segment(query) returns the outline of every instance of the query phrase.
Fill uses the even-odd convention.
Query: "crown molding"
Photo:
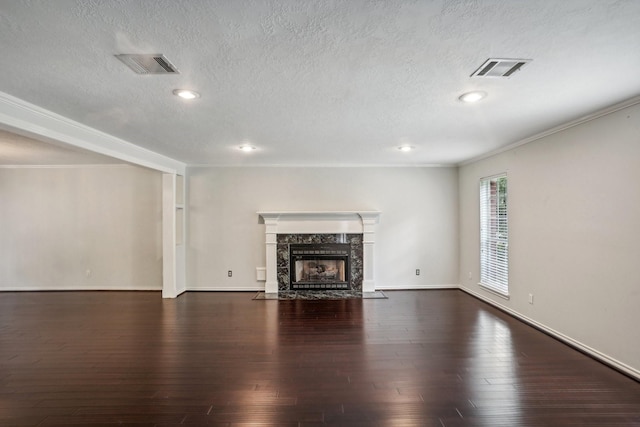
[[[451,163],[453,164],[303,164],[305,165],[299,164],[188,164],[188,168],[306,168],[304,169],[311,168],[456,168],[457,164]]]
[[[457,166],[465,166],[513,149],[526,144],[530,143],[571,128],[588,122],[608,115],[635,105],[640,104],[640,95],[631,98],[627,100],[586,115],[558,126],[549,129],[505,146],[470,159],[459,163]]]
[[[134,165],[124,164],[66,164],[68,165],[60,164],[53,165],[35,164],[23,164],[19,165],[0,165],[0,169],[117,169],[134,168]]]
[[[141,166],[168,173],[184,174],[187,164],[168,157],[140,147],[132,143],[108,134],[27,102],[8,94],[0,92],[0,128],[44,141],[59,142],[132,163]]]

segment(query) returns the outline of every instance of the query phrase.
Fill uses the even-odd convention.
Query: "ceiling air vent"
[[[121,61],[138,74],[179,74],[178,69],[162,54],[120,54],[115,56]]]
[[[531,59],[494,59],[490,58],[477,69],[470,77],[509,77],[516,72],[520,70],[523,66],[532,61]]]

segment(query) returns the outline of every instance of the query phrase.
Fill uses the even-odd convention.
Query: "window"
[[[507,178],[505,174],[484,178],[480,180],[480,284],[485,287],[504,296],[508,296],[508,237],[507,192]]]

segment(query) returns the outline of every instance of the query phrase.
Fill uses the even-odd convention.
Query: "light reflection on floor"
[[[463,379],[469,390],[469,399],[476,408],[476,414],[478,422],[482,422],[482,426],[492,427],[498,410],[502,416],[507,416],[516,426],[520,420],[522,408],[519,392],[518,366],[516,354],[510,330],[506,323],[499,318],[481,309],[478,313],[474,328],[473,335],[469,341],[470,356],[468,368],[462,373]]]

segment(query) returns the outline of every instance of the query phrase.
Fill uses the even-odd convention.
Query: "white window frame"
[[[500,296],[509,298],[509,267],[508,214],[508,182],[506,173],[480,178],[480,286]],[[498,182],[503,179],[505,180],[504,194],[501,196]]]

